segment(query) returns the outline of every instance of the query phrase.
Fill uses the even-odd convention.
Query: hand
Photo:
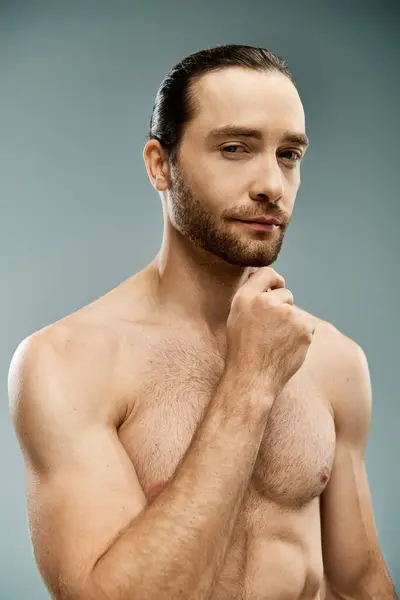
[[[315,324],[311,317],[295,307],[293,295],[285,286],[285,279],[270,267],[262,267],[242,285],[233,298],[227,324],[227,340],[226,369],[250,382],[263,380],[268,386],[273,398],[277,397],[288,382],[303,364],[315,330]]]

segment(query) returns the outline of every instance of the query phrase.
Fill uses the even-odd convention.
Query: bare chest
[[[183,456],[188,449],[195,431],[213,397],[223,366],[222,360],[218,353],[187,345],[174,344],[158,350],[146,360],[146,367],[140,376],[140,398],[130,418],[120,429],[120,438],[135,466],[139,480],[149,501],[153,499],[174,474]],[[251,480],[253,492],[259,497],[277,504],[295,508],[306,504],[321,494],[328,481],[333,463],[335,444],[335,434],[334,425],[328,403],[321,390],[314,386],[310,372],[300,371],[287,386],[271,411]]]

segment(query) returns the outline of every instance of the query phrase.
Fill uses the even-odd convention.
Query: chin
[[[200,239],[196,240],[199,245],[210,254],[230,265],[243,268],[253,267],[257,268],[269,266],[274,263],[277,259],[281,249],[283,238],[279,240],[251,240],[235,235],[217,235],[213,234]]]
[[[228,261],[242,267],[257,267],[257,268],[270,266],[278,259],[279,251],[269,248],[268,250],[264,249],[260,249],[251,251],[250,249],[246,252],[240,251],[227,253]]]
[[[277,260],[278,256],[262,256],[258,255],[249,255],[245,256],[231,255],[227,255],[224,257],[220,257],[229,264],[240,267],[245,268],[251,267],[256,268],[266,267],[271,265]]]

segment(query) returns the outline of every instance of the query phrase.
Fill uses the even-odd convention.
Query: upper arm
[[[351,594],[371,567],[371,558],[378,556],[378,540],[376,532],[364,456],[370,425],[372,397],[368,365],[364,352],[354,341],[342,337],[333,341],[337,344],[330,365],[330,374],[328,378],[332,377],[330,393],[335,416],[336,434],[336,449],[334,465],[329,483],[321,498],[322,536],[325,572],[327,580],[335,590]]]
[[[118,438],[115,414],[110,408],[113,399],[106,396],[113,393],[112,381],[106,379],[108,373],[112,378],[112,371],[98,356],[91,359],[85,346],[62,348],[34,336],[21,343],[12,360],[9,373],[9,400],[14,426],[24,456],[29,524],[36,561],[47,586],[57,600],[84,597],[86,582],[97,560],[147,504],[132,464]]]

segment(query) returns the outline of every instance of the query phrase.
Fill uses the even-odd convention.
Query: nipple
[[[323,468],[320,475],[321,481],[324,485],[325,484],[329,481],[330,477],[330,472],[328,468],[326,467],[324,468]]]

